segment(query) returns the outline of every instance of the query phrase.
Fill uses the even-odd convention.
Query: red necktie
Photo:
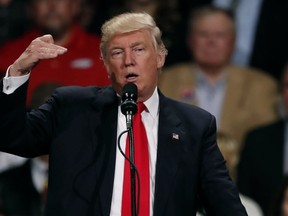
[[[134,152],[135,164],[140,176],[140,201],[136,200],[136,209],[139,201],[139,216],[149,216],[150,194],[149,156],[148,151],[148,140],[146,135],[146,131],[143,123],[141,119],[141,114],[146,108],[144,104],[140,102],[138,105],[138,109],[133,119],[134,148]],[[130,166],[129,162],[125,159],[124,178],[123,184],[122,205],[122,216],[131,216],[131,191]],[[127,136],[125,155],[130,156],[129,140]],[[136,177],[136,199],[138,199],[138,185],[139,183]]]

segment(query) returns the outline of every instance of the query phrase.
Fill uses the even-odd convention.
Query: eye
[[[122,51],[124,50],[116,49],[118,50],[113,50],[111,54],[112,58],[115,58],[113,59],[117,58],[121,58],[122,57],[124,52]]]
[[[135,47],[131,50],[134,50],[132,51],[138,55],[140,55],[144,53],[145,49],[144,47]]]

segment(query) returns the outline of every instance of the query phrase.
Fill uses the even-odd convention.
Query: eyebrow
[[[129,45],[129,48],[132,48],[136,46],[143,45],[145,44],[142,42],[134,42],[136,43],[131,43],[133,44]],[[109,50],[122,49],[124,48],[122,47],[121,47],[118,45],[115,46],[110,48]]]
[[[144,45],[144,43],[142,42],[134,42],[136,43],[132,43],[130,46],[130,47],[134,47],[140,45]]]

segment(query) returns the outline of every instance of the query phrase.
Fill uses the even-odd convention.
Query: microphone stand
[[[130,169],[131,187],[131,215],[133,216],[137,216],[136,203],[136,173],[134,165],[135,164],[134,151],[134,140],[132,122],[132,115],[133,117],[132,111],[127,111],[126,118],[127,127],[129,140],[130,156],[129,154],[130,160]]]

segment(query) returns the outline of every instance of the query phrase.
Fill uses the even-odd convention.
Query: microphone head
[[[122,92],[122,101],[124,101],[128,99],[132,99],[135,103],[137,101],[138,95],[138,90],[137,86],[133,83],[126,83],[128,84],[124,85]]]
[[[125,115],[130,112],[130,114],[134,115],[137,111],[137,106],[138,90],[137,86],[133,83],[128,83],[123,87],[122,94],[121,112]]]

